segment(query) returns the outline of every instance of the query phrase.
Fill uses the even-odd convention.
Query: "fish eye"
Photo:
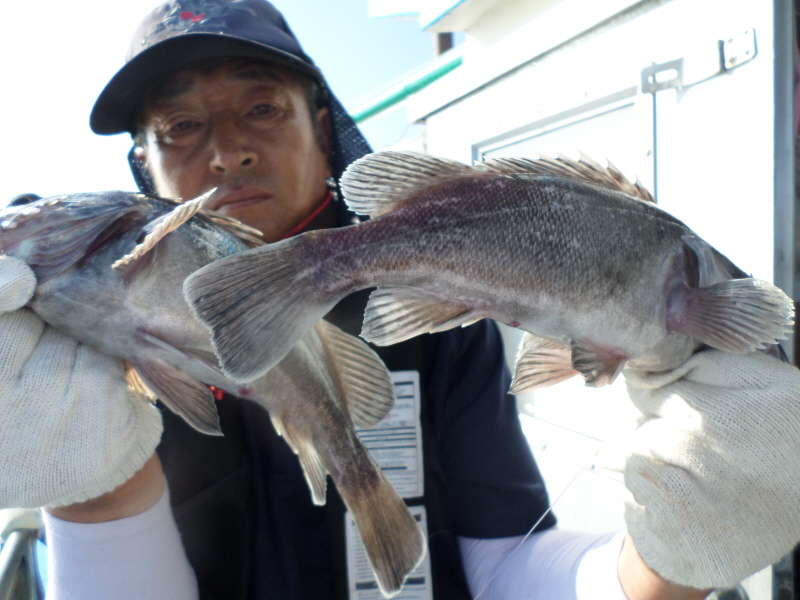
[[[31,193],[24,193],[14,197],[11,201],[8,206],[19,206],[24,205],[40,200],[41,196]]]

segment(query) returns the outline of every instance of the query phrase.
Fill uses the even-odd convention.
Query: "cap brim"
[[[272,47],[233,37],[216,34],[189,33],[176,37],[170,38],[156,44],[138,54],[116,73],[97,99],[90,116],[90,127],[95,133],[105,135],[127,132],[135,133],[137,115],[143,101],[145,91],[161,77],[202,59],[227,56],[251,58],[270,61],[303,72],[323,82],[321,73],[312,65],[288,53]]]

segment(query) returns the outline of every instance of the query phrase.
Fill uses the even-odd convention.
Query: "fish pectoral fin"
[[[726,257],[703,240],[693,235],[682,235],[682,241],[697,257],[698,280],[697,285],[701,287],[708,287],[724,280],[738,278],[747,278],[748,274],[737,267]]]
[[[152,358],[144,360],[140,360],[132,364],[143,381],[168,408],[181,417],[191,426],[202,433],[213,435],[222,435],[219,419],[213,394],[208,388],[160,359]]]
[[[572,367],[572,352],[569,346],[562,343],[540,337],[529,332],[525,332],[518,351],[515,363],[515,372],[510,390],[511,394],[518,395],[529,393],[535,390],[550,386],[570,378],[578,374]]]
[[[381,359],[366,343],[354,336],[348,334],[329,322],[322,320],[315,326],[332,362],[336,367],[352,419],[359,427],[370,428],[376,424],[387,414],[394,404],[395,399],[394,388],[390,373]]]
[[[629,357],[618,353],[612,350],[598,347],[591,343],[579,340],[573,340],[571,344],[572,368],[581,374],[587,386],[592,387],[600,387],[612,383],[622,370]]]
[[[688,290],[683,301],[670,308],[667,317],[667,329],[689,335],[701,342],[725,351],[742,354],[764,347],[786,337],[793,330],[794,318],[793,301],[781,290],[771,283],[753,278],[725,280],[710,286]]]
[[[168,361],[176,362],[191,361],[192,367],[196,373],[203,373],[196,376],[211,384],[225,377],[217,365],[216,358],[212,353],[199,350],[186,350],[178,348],[170,343],[157,337],[146,331],[139,329],[136,334],[139,340],[154,346],[154,351],[158,352],[160,356]]]
[[[413,287],[396,286],[394,287],[379,287],[372,293],[366,306],[361,336],[368,341],[380,346],[391,345],[424,333],[440,332],[462,325],[470,324],[486,316],[467,303],[456,301],[446,297]]]
[[[474,173],[473,168],[457,161],[420,154],[408,151],[387,151],[367,155],[350,165],[341,178],[340,185],[349,208],[358,214],[376,216],[390,211],[404,200],[418,191],[436,182]]]
[[[317,451],[310,438],[297,431],[286,421],[277,416],[270,413],[271,419],[276,432],[283,437],[293,452],[297,455],[311,493],[313,503],[319,506],[326,505],[326,470]]]
[[[157,397],[144,381],[134,367],[127,360],[125,363],[125,377],[128,384],[129,388],[147,397],[151,402],[156,403]]]

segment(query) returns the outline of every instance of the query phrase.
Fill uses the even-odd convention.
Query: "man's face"
[[[143,114],[143,131],[146,143],[139,153],[147,165],[159,196],[192,199],[215,187],[220,188],[210,207],[263,231],[265,242],[280,240],[319,206],[326,193],[326,179],[330,174],[327,158],[329,122],[327,109],[319,110],[319,128],[312,121],[303,87],[291,71],[265,63],[237,59],[219,63],[210,68],[191,68],[176,72],[147,92]]]

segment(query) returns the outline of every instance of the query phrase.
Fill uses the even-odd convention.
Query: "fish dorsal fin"
[[[391,345],[422,334],[444,331],[455,327],[468,325],[486,317],[485,313],[465,301],[457,301],[447,297],[417,288],[402,286],[378,287],[370,296],[365,312],[361,337],[379,346]]]
[[[365,156],[349,166],[342,176],[340,184],[348,207],[358,214],[376,216],[390,211],[405,199],[416,192],[435,183],[456,177],[474,173],[473,169],[465,164],[449,159],[434,157],[408,151],[386,151]]]
[[[170,232],[176,229],[187,221],[206,205],[216,190],[215,188],[193,200],[180,204],[176,208],[147,224],[144,229],[149,232],[141,243],[136,246],[130,253],[122,257],[112,265],[112,269],[118,269],[126,266],[137,259],[142,257]]]
[[[572,368],[572,352],[568,345],[541,337],[526,331],[520,344],[515,363],[515,373],[510,390],[511,394],[518,395],[532,392],[538,389],[550,386],[572,377],[579,373]]]
[[[582,152],[578,161],[563,155],[559,155],[555,158],[542,155],[538,159],[518,158],[490,159],[480,165],[476,165],[476,170],[482,169],[486,171],[501,174],[518,174],[522,173],[540,175],[550,175],[575,179],[591,182],[613,190],[622,192],[644,201],[655,203],[654,198],[638,179],[632,184],[613,163],[607,160],[607,167],[602,166]]]
[[[317,323],[316,328],[323,343],[337,367],[337,373],[342,384],[352,419],[360,428],[371,428],[376,424],[389,412],[395,401],[394,386],[389,372],[380,357],[363,341],[346,333],[331,323],[322,320]]]
[[[257,247],[266,244],[260,237],[264,234],[259,230],[249,226],[234,218],[212,210],[206,209],[200,209],[199,213],[206,218],[215,224],[221,227],[251,247]]]

